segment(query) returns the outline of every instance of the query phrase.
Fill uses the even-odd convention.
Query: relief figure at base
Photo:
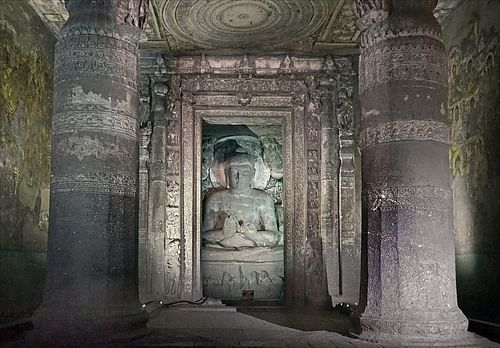
[[[260,247],[273,247],[278,244],[280,237],[278,230],[273,198],[268,193],[251,187],[255,172],[255,162],[251,155],[244,153],[237,153],[226,160],[226,172],[228,188],[209,193],[206,198],[204,206],[204,213],[202,229],[202,237],[206,247],[212,247],[236,250],[243,248]]]

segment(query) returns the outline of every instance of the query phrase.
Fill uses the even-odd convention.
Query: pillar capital
[[[441,29],[439,24],[433,15],[433,11],[437,3],[437,0],[409,0],[405,1],[383,0],[356,0],[353,4],[353,11],[358,18],[358,25],[361,31],[361,48],[365,49],[377,43],[383,42],[387,40],[408,37],[415,37],[419,36],[428,37],[441,41]]]
[[[70,17],[63,28],[62,37],[84,34],[91,34],[109,36],[122,39],[133,42],[138,42],[145,41],[145,35],[142,31],[146,18],[148,0],[67,0],[65,4]]]

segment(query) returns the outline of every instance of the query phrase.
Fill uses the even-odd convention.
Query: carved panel
[[[394,47],[387,51],[382,48],[372,48],[365,50],[364,57],[360,65],[360,94],[367,90],[389,82],[389,81],[413,79],[422,84],[428,83],[443,86],[447,85],[446,77],[442,72],[442,67],[446,65],[446,56],[435,54],[436,50],[440,50],[442,47],[440,42],[426,41],[425,40],[419,41],[415,40],[411,45],[404,44]]]
[[[325,232],[337,230],[339,186],[330,184],[339,178],[339,143],[336,112],[342,123],[342,132],[352,137],[352,87],[345,85],[337,98],[335,85],[352,75],[352,65],[343,59],[323,58],[299,59],[295,57],[266,57],[220,58],[202,55],[201,59],[188,57],[178,58],[175,62],[158,57],[156,67],[149,70],[152,80],[164,79],[169,88],[162,93],[165,107],[158,109],[151,105],[152,112],[163,116],[164,123],[159,123],[156,117],[151,137],[162,128],[166,129],[163,146],[163,157],[154,156],[160,153],[152,145],[150,177],[164,182],[164,193],[159,202],[150,201],[150,212],[164,204],[164,219],[151,219],[150,227],[162,233],[167,244],[178,240],[178,254],[161,246],[149,244],[152,250],[162,249],[162,253],[149,252],[155,258],[163,257],[173,275],[179,268],[180,276],[170,276],[179,286],[176,298],[197,299],[201,296],[200,237],[201,203],[204,188],[210,178],[209,164],[216,159],[209,155],[213,144],[209,138],[202,140],[202,120],[217,124],[244,124],[250,127],[261,127],[266,124],[282,125],[283,133],[280,142],[262,137],[263,159],[271,171],[271,180],[279,180],[268,189],[276,202],[284,204],[277,213],[284,233],[285,265],[285,301],[290,304],[323,303],[328,299],[324,267],[332,261],[323,251],[335,247],[336,240],[324,241]],[[272,75],[265,78],[255,78],[267,66],[275,61],[277,65]],[[333,267],[330,275],[338,277],[339,269],[339,265]],[[168,80],[165,72],[170,69],[176,81]],[[321,93],[326,83],[331,86],[323,97]],[[159,243],[159,239],[151,237],[149,243]],[[151,266],[149,271],[154,273],[161,269]],[[153,168],[164,168],[165,174],[157,176],[161,171]],[[353,152],[346,151],[344,158],[352,156]],[[320,78],[322,73],[331,74],[325,79]],[[302,74],[309,67],[309,75]],[[167,292],[164,284],[161,291]],[[324,200],[325,195],[331,199]]]
[[[394,121],[381,124],[374,127],[365,128],[360,135],[360,146],[364,148],[382,143],[406,141],[420,141],[425,140],[439,142],[446,144],[449,144],[449,128],[447,124],[440,122],[428,120],[405,120],[403,121]]]
[[[136,194],[136,178],[125,174],[101,172],[95,172],[93,173],[83,173],[64,176],[53,176],[51,182],[51,192],[75,192],[98,193],[105,193],[121,195],[134,197]]]

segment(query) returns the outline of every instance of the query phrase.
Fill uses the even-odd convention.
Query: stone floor
[[[304,310],[300,311],[281,308],[240,308],[215,306],[210,308],[197,306],[186,307],[164,308],[160,307],[151,311],[148,325],[150,330],[149,334],[141,338],[111,345],[116,347],[257,347],[310,348],[330,347],[335,348],[376,347],[403,347],[400,345],[382,345],[364,342],[349,336],[351,324],[348,316],[337,311],[332,310],[318,311]],[[32,347],[27,342],[26,333],[18,337],[10,340],[5,344],[0,343],[1,347]],[[479,336],[475,336],[475,343],[471,345],[453,347],[500,347],[500,345]],[[94,345],[87,341],[81,344],[69,342],[62,347],[78,347],[82,346],[91,347],[110,347],[109,343]]]
[[[149,325],[152,331],[147,337],[135,342],[132,346],[159,347],[262,347],[313,348],[330,347],[334,348],[375,347],[389,347],[371,343],[367,343],[348,336],[351,325],[347,316],[335,311],[301,311],[281,309],[264,309],[252,308],[242,309],[226,308],[210,310],[191,308],[177,308],[175,309],[161,309],[151,314]],[[474,344],[466,347],[500,347],[500,345],[478,336]],[[400,345],[392,345],[391,347],[400,347]]]

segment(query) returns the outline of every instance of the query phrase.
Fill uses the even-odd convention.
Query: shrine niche
[[[142,301],[161,299],[165,301],[180,299],[197,300],[203,295],[229,300],[268,300],[296,306],[308,304],[319,306],[342,302],[358,302],[360,249],[359,216],[359,192],[356,187],[352,90],[355,80],[351,60],[344,58],[302,58],[286,56],[209,56],[202,55],[166,59],[162,56],[143,56],[143,84],[141,141],[139,255],[140,292]],[[239,201],[234,197],[243,194],[234,189],[241,178],[247,200]],[[227,176],[235,172],[239,179],[230,183]],[[242,216],[234,212],[245,210]]]
[[[203,212],[201,234],[202,243],[201,256],[201,274],[203,295],[220,299],[238,301],[244,297],[261,301],[280,301],[284,290],[283,247],[283,211],[282,198],[283,176],[281,145],[281,125],[257,126],[216,124],[204,123],[202,127],[202,148],[201,171]],[[263,131],[266,147],[259,136]]]

